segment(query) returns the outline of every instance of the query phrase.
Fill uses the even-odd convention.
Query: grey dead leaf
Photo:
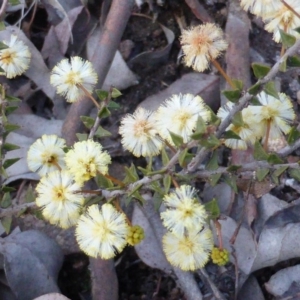
[[[27,162],[27,153],[30,146],[40,137],[44,134],[55,134],[61,137],[61,130],[63,121],[59,120],[48,120],[37,116],[32,114],[25,114],[21,116],[17,114],[11,114],[9,117],[9,122],[15,124],[19,125],[21,128],[18,130],[10,133],[7,138],[6,142],[17,145],[21,148],[19,149],[10,151],[5,155],[5,159],[20,158],[20,160],[11,166],[6,170],[8,178],[6,178],[4,183],[7,184],[13,181],[20,179],[26,179],[37,180],[40,178],[37,174],[33,173],[28,169]]]
[[[139,206],[135,204],[133,213],[132,218],[132,224],[141,226],[144,230],[145,234],[145,239],[139,244],[135,246],[135,250],[137,254],[144,263],[153,268],[157,268],[166,272],[170,272],[172,269],[170,265],[167,261],[162,251],[161,241],[157,236],[155,232],[144,213]],[[161,237],[165,233],[165,229],[163,227],[159,218],[158,214],[152,214],[152,218],[158,218],[157,225]]]
[[[41,232],[33,230],[29,230],[6,238],[0,241],[0,251],[4,257],[4,265],[6,277],[10,287],[18,299],[27,300],[31,300],[37,297],[48,293],[59,292],[59,289],[56,283],[57,277],[63,261],[63,255],[61,250],[54,240],[49,238]]]
[[[67,27],[70,35],[71,41],[73,40],[72,35],[72,30],[68,14],[67,13],[64,8],[58,0],[41,0],[41,3],[46,7],[53,7],[54,10],[61,20],[65,19],[67,23]]]
[[[32,56],[29,69],[24,74],[33,81],[38,87],[40,89],[52,100],[55,94],[55,89],[50,84],[50,75],[49,70],[44,61],[40,53],[27,37],[26,38],[25,34],[16,27],[12,26],[8,26],[5,30],[0,31],[0,41],[5,40],[9,40],[12,34],[17,35],[20,40],[21,40],[28,46]]]
[[[27,6],[25,0],[19,0],[19,4],[15,5],[12,5],[9,1],[6,9],[6,12],[9,13],[15,12],[20,10],[24,10]]]
[[[248,279],[246,281],[241,288],[241,289],[238,294],[237,300],[265,300],[265,298],[255,276],[251,275],[250,275]]]
[[[44,59],[51,57],[51,67],[59,61],[64,58],[64,56],[68,48],[69,42],[71,37],[71,33],[73,33],[68,30],[69,24],[72,28],[78,16],[81,12],[84,6],[78,6],[68,11],[68,18],[64,18],[60,23],[55,26],[51,27],[45,39],[43,47],[41,51]]]
[[[154,95],[147,98],[141,102],[140,106],[146,109],[151,111],[155,111],[164,101],[172,96],[172,95],[181,93],[182,94],[190,93],[194,95],[200,95],[207,104],[214,110],[215,110],[220,106],[219,78],[218,76],[202,74],[200,73],[188,73],[183,76],[177,80],[164,90]]]
[[[66,297],[61,294],[55,293],[51,293],[49,294],[43,295],[39,297],[32,299],[35,300],[70,300],[70,299]]]
[[[113,86],[121,90],[138,83],[137,76],[130,70],[125,62],[122,57],[119,51],[117,51],[114,58],[105,80],[102,89],[109,90],[111,86]],[[96,50],[97,52],[97,47],[101,34],[100,28],[98,26],[94,31],[90,37],[87,42],[87,55],[90,60],[93,55]]]
[[[300,288],[299,290],[300,282],[300,265],[294,265],[296,266],[289,267],[281,270],[272,275],[270,279],[265,285],[266,288],[269,293],[276,297],[286,296],[290,296],[294,295],[298,292],[299,294]],[[295,285],[297,286],[297,290],[295,292]],[[289,291],[289,290],[293,289],[293,292]]]
[[[157,23],[162,29],[164,33],[167,40],[167,44],[163,49],[154,51],[147,51],[139,54],[129,61],[129,66],[133,66],[137,64],[141,66],[150,65],[157,65],[167,60],[175,38],[174,32],[170,30],[170,29],[158,22]],[[151,22],[150,19],[149,22]]]

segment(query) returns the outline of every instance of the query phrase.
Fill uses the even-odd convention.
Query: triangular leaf
[[[292,127],[287,138],[287,141],[289,145],[290,145],[296,142],[300,137],[300,133],[297,129],[297,127],[293,126],[295,127]]]
[[[105,137],[107,137],[112,135],[109,131],[105,130],[102,126],[99,126],[95,133],[95,136],[100,138]]]
[[[222,173],[216,173],[218,174],[214,174],[209,177],[209,182],[212,187],[214,187],[218,182],[221,177]]]
[[[170,160],[168,155],[165,149],[166,148],[162,148],[161,155],[163,166],[166,166],[169,162]]]
[[[99,112],[98,114],[99,118],[103,119],[104,118],[109,117],[111,114],[110,110],[106,107],[103,107]]]
[[[95,122],[95,119],[91,117],[85,116],[80,116],[81,121],[82,121],[86,128],[87,127],[89,129],[91,129],[93,126]]]
[[[255,84],[248,89],[248,92],[252,95],[256,95],[259,91],[261,87],[261,85],[257,83]]]
[[[295,36],[292,35],[287,33],[280,29],[279,30],[281,38],[281,41],[284,47],[287,48],[288,48],[294,45],[296,41],[296,40]]]
[[[19,158],[11,158],[13,159],[8,159],[4,161],[3,166],[4,169],[7,169],[8,168],[15,163],[21,159]]]
[[[288,170],[290,176],[298,181],[300,181],[300,169],[290,168],[289,171]]]
[[[213,134],[209,136],[205,139],[199,141],[200,144],[205,147],[210,149],[211,148],[215,148],[221,145],[221,143],[219,139],[214,135]]]
[[[240,165],[232,165],[228,167],[227,170],[229,172],[235,172],[239,170],[242,166]]]
[[[287,65],[290,67],[300,67],[300,57],[295,55],[296,56],[291,56],[287,58]]]
[[[126,175],[123,181],[125,184],[132,183],[138,180],[139,179],[135,166],[132,164],[129,168],[127,167],[124,168],[124,170],[126,174]]]
[[[103,101],[108,98],[109,93],[107,91],[98,89],[95,91],[100,101]]]
[[[234,116],[232,120],[232,124],[238,127],[240,127],[244,126],[244,120],[243,122],[242,112],[240,111],[238,112],[234,115]]]
[[[165,194],[168,194],[169,192],[172,180],[172,179],[170,175],[165,175],[163,179],[163,182]]]
[[[289,168],[286,166],[282,166],[284,167],[281,167],[277,169],[273,172],[275,176],[279,176]]]
[[[278,99],[279,99],[279,97],[278,92],[276,88],[275,83],[274,81],[269,81],[271,82],[266,83],[264,87],[264,91],[268,94]]]
[[[268,158],[267,161],[270,164],[282,164],[284,162],[277,154],[273,153],[271,153]]]
[[[115,98],[113,99],[120,97],[122,94],[118,89],[114,88],[112,88],[111,94],[112,98]]]
[[[260,182],[268,175],[270,170],[267,168],[258,168],[256,171],[256,177],[259,182]]]
[[[8,143],[5,143],[3,147],[4,150],[8,152],[8,151],[17,150],[15,149],[19,149],[21,148],[17,145],[12,144]]]
[[[239,135],[238,135],[234,132],[230,130],[228,130],[224,132],[223,137],[226,139],[236,139],[240,140],[241,139]]]
[[[268,159],[268,155],[261,145],[258,141],[256,141],[254,147],[254,151],[253,155],[256,160],[266,160]]]
[[[219,167],[218,162],[218,155],[217,151],[214,151],[211,158],[210,159],[206,166],[206,170],[215,170]]]
[[[238,190],[236,182],[236,177],[234,176],[225,174],[224,177],[224,179],[225,183],[226,183],[232,188],[235,193],[238,193]]]
[[[241,91],[243,90],[244,84],[242,80],[232,79],[232,81],[236,88],[237,89]]]
[[[213,198],[212,200],[204,204],[206,209],[208,213],[209,211],[209,215],[212,220],[217,220],[219,218],[220,214],[220,209],[217,201],[216,198]]]
[[[169,131],[170,136],[172,140],[176,147],[180,147],[183,143],[183,140],[182,136],[178,135],[177,134],[172,132],[173,131]]]
[[[258,79],[265,77],[269,72],[271,68],[268,65],[259,63],[252,63],[252,66],[251,64],[255,77]]]
[[[228,90],[222,91],[223,95],[230,101],[234,103],[238,102],[239,98],[240,100],[241,95],[241,91],[237,89],[235,90]]]
[[[84,133],[85,134],[80,133],[76,133],[76,138],[77,136],[78,141],[86,141],[88,138],[88,134]]]
[[[119,104],[114,101],[110,101],[107,106],[108,108],[113,109],[115,110],[120,108],[121,107],[120,104]]]

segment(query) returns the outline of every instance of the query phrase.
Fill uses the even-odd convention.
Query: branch
[[[220,138],[221,136],[230,124],[235,114],[243,109],[247,104],[253,96],[247,91],[244,96],[241,97],[239,101],[232,109],[228,115],[221,123],[216,133],[217,138]],[[271,69],[266,76],[256,82],[257,85],[263,85],[273,79],[279,71],[281,64],[290,56],[294,55],[300,48],[300,38],[293,46],[288,49],[285,53]],[[187,173],[191,173],[195,171],[199,165],[203,162],[206,157],[211,150],[203,147],[193,159],[187,167]]]
[[[19,213],[24,210],[29,209],[27,208],[36,209],[37,207],[35,202],[29,202],[31,203],[26,203],[19,205],[13,205],[8,208],[2,209],[1,207],[0,210],[0,218],[11,216]]]

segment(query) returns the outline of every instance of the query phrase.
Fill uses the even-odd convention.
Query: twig
[[[210,287],[211,290],[215,298],[215,299],[220,300],[226,300],[226,298],[222,295],[217,287],[214,283],[210,278],[208,274],[205,269],[206,268],[202,268],[197,271],[197,272],[199,276],[200,276],[202,280],[207,282]]]
[[[299,147],[300,149],[300,139],[296,141],[293,145],[289,145],[285,147],[276,153],[281,157],[285,157],[292,153],[294,151],[298,149]]]
[[[5,12],[8,2],[8,0],[3,0],[0,10],[0,19]]]
[[[232,109],[228,115],[221,123],[216,133],[216,138],[220,138],[221,136],[230,124],[235,114],[243,109],[247,104],[253,96],[247,91],[244,96],[241,97],[239,101]],[[285,61],[287,57],[294,55],[300,48],[300,40],[297,40],[295,44],[286,51],[285,53],[271,69],[266,76],[258,80],[256,84],[261,86],[273,79],[279,71],[281,64]],[[203,161],[206,157],[210,150],[203,147],[193,159],[187,167],[187,172],[190,173],[194,172],[197,168]]]

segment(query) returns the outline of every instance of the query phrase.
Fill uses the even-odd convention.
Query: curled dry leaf
[[[296,266],[289,267],[281,270],[272,275],[270,279],[265,285],[266,288],[269,293],[276,297],[287,296],[294,296],[298,293],[300,292],[300,265],[296,265]]]

